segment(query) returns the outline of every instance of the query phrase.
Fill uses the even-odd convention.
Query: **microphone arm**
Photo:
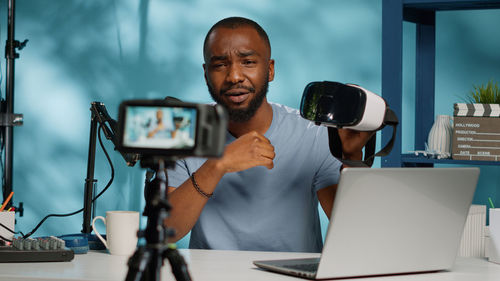
[[[118,140],[116,136],[117,124],[116,120],[112,119],[108,113],[104,104],[100,102],[92,102],[91,105],[92,118],[96,120],[101,126],[105,135],[106,139],[111,140],[115,147],[115,151],[118,144]],[[126,162],[127,166],[134,166],[139,159],[139,154],[135,154],[125,153],[119,151],[122,156]]]
[[[92,216],[92,210],[95,210],[95,202],[92,202],[94,186],[97,181],[94,177],[95,159],[96,140],[98,132],[98,124],[101,125],[106,138],[107,139],[112,141],[116,149],[118,142],[115,132],[116,132],[117,122],[110,117],[103,103],[99,102],[92,102],[90,107],[91,115],[90,137],[89,144],[89,148],[87,168],[87,176],[85,180],[84,197],[83,216],[82,233],[89,234],[92,232],[91,224]],[[120,152],[120,153],[126,162],[128,166],[134,166],[137,161],[139,160],[140,156],[139,154],[131,154]]]

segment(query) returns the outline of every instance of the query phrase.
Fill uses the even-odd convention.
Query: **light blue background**
[[[249,1],[215,0],[209,1],[184,0],[174,1],[146,0],[94,1],[39,0],[35,1],[17,1],[16,26],[16,39],[21,41],[26,38],[30,40],[16,61],[15,92],[15,113],[24,113],[25,125],[14,129],[14,203],[24,202],[25,215],[17,218],[16,229],[28,233],[46,214],[71,212],[82,207],[90,128],[90,101],[103,101],[112,116],[116,118],[118,106],[122,100],[134,98],[160,98],[172,96],[191,102],[211,102],[202,74],[202,45],[205,34],[213,23],[227,16],[242,16],[254,19],[268,32],[272,46],[272,56],[276,61],[276,76],[269,89],[269,100],[297,108],[305,85],[310,82],[324,80],[356,83],[379,94],[381,87],[381,0]],[[473,85],[482,84],[491,79],[500,81],[500,10],[441,12],[437,15],[436,97],[436,114],[453,115],[453,103],[462,101]],[[103,215],[106,210],[143,210],[143,170],[138,167],[129,168],[108,140],[104,140],[116,168],[115,182],[98,201],[97,215]],[[415,26],[410,23],[404,23],[404,103],[402,116],[403,152],[413,150],[414,66]],[[473,203],[485,204],[489,195],[500,205],[500,167],[481,166],[481,181]],[[71,217],[48,219],[35,235],[56,235],[81,232],[82,214]],[[98,147],[95,173],[100,191],[109,179],[110,170],[102,152]],[[0,8],[0,42],[5,43],[7,0],[2,0]],[[5,98],[5,60],[1,60],[2,81],[1,90]],[[323,226],[328,223],[323,215]]]

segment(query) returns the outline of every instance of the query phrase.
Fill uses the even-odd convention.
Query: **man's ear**
[[[202,64],[204,72],[204,76],[206,84],[208,85],[207,72],[207,67],[205,63],[203,64]]]
[[[270,82],[274,80],[274,63],[275,63],[274,59],[270,59],[269,62],[269,79],[268,81]]]

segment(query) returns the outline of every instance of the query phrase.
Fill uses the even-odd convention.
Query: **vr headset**
[[[349,163],[349,165],[356,166],[372,166],[374,156],[385,156],[391,152],[396,133],[396,128],[399,122],[396,115],[387,105],[383,98],[357,85],[351,84],[345,84],[337,82],[324,81],[322,82],[311,82],[305,87],[301,102],[300,109],[301,116],[306,119],[313,121],[317,125],[327,126],[329,131],[330,150],[335,157],[340,158],[342,154],[340,138],[338,137],[337,128],[344,128],[359,131],[374,131],[379,130],[388,125],[393,126],[393,134],[391,139],[387,145],[380,151],[376,154],[373,153],[375,148],[375,134],[365,147],[365,161],[362,163]]]

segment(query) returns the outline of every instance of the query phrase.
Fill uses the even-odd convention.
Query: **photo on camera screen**
[[[125,120],[123,136],[123,145],[132,148],[157,149],[192,149],[195,145],[195,138],[197,114],[196,108],[186,107],[168,107],[146,106],[128,106],[125,110]]]

